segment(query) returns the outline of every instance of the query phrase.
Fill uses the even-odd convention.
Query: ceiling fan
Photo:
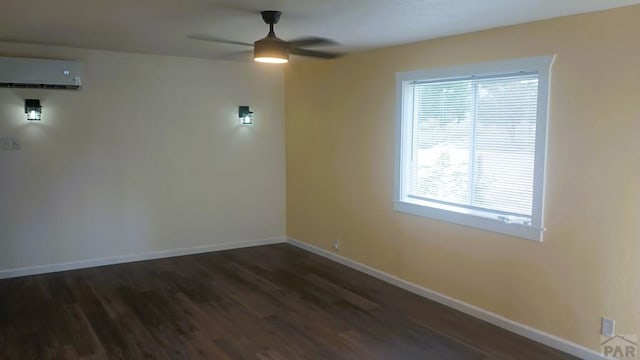
[[[281,11],[262,11],[261,16],[265,23],[269,25],[269,32],[267,36],[252,43],[254,44],[199,35],[191,35],[190,38],[200,40],[253,47],[253,58],[255,62],[272,63],[280,64],[289,62],[289,54],[295,55],[326,59],[330,59],[337,58],[343,55],[339,53],[324,52],[306,49],[303,47],[316,46],[336,45],[337,43],[329,39],[314,37],[309,37],[286,41],[277,37],[274,31],[274,25],[279,22],[281,15]]]

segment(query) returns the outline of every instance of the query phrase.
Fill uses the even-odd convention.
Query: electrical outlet
[[[602,317],[601,330],[601,334],[605,336],[611,337],[615,336],[615,320]]]
[[[340,241],[338,240],[334,240],[332,245],[335,252],[339,252],[340,250]]]

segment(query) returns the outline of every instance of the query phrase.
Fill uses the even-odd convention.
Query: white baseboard
[[[532,340],[585,360],[597,360],[610,359],[595,351],[556,336],[516,322],[496,314],[421,286],[409,282],[405,280],[321,248],[287,237],[287,243],[302,249],[316,254],[389,283],[408,291],[462,312]]]
[[[286,238],[282,236],[269,238],[216,244],[206,245],[197,247],[166,250],[119,256],[107,258],[92,259],[79,261],[20,268],[0,270],[0,279],[64,271],[108,265],[164,258],[187,255],[226,250],[281,243],[286,242]]]

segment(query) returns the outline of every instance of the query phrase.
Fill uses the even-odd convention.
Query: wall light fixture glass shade
[[[25,113],[27,116],[27,120],[32,121],[40,121],[41,119],[42,111],[42,107],[39,99],[26,99],[25,102]]]

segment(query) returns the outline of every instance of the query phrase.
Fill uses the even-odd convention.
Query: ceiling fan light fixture
[[[289,59],[289,48],[286,42],[273,36],[267,36],[269,37],[256,41],[254,44],[254,61],[259,62],[266,63],[279,64],[288,63]]]
[[[288,63],[288,59],[284,58],[276,57],[256,57],[255,56],[254,61],[262,63],[279,64],[283,64]]]

